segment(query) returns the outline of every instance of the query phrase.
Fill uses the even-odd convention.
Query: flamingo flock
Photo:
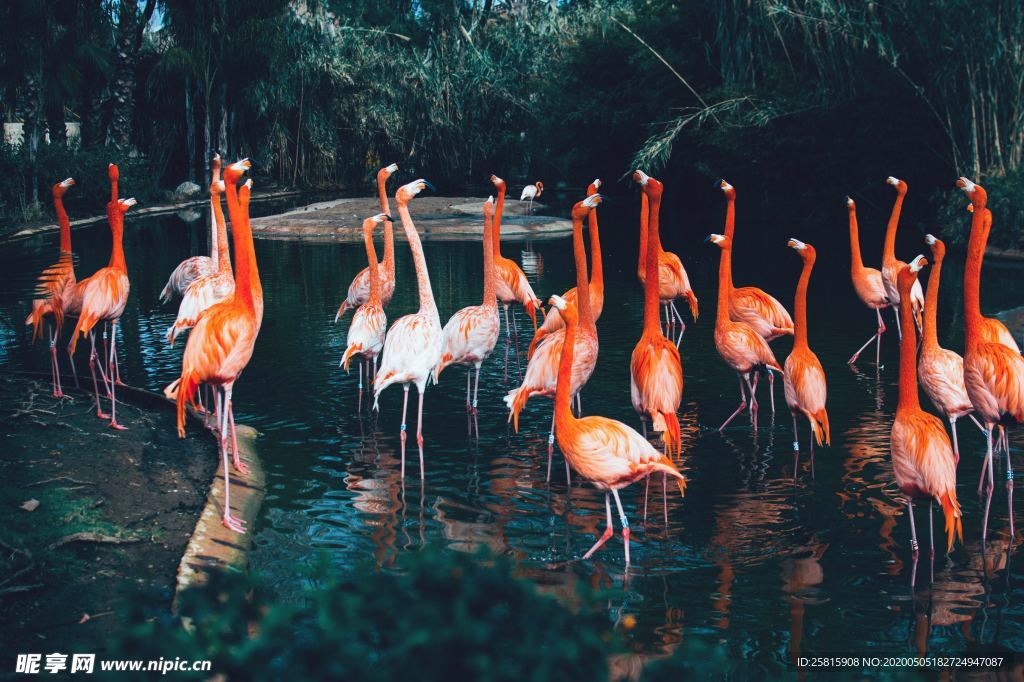
[[[392,164],[376,173],[380,212],[361,222],[367,266],[354,277],[334,321],[354,308],[340,364],[347,370],[357,361],[360,410],[364,388],[372,386],[374,411],[384,390],[396,383],[404,388],[400,426],[401,474],[404,479],[410,386],[418,390],[416,437],[421,481],[426,477],[423,405],[427,387],[453,365],[466,367],[465,411],[478,418],[480,369],[496,349],[504,322],[508,378],[508,346],[518,335],[513,304],[521,305],[535,325],[524,375],[504,396],[509,421],[517,432],[528,400],[536,395],[554,400],[548,443],[547,479],[556,443],[564,458],[567,482],[573,472],[605,494],[606,530],[582,558],[588,559],[613,536],[612,500],[619,515],[626,563],[630,564],[630,529],[618,491],[658,473],[685,494],[680,427],[684,382],[681,341],[685,324],[674,303],[684,298],[696,323],[699,305],[680,257],[662,249],[660,213],[665,184],[638,169],[631,176],[640,190],[637,277],[643,288],[643,326],[629,362],[631,403],[640,421],[641,433],[618,421],[595,415],[584,416],[580,393],[595,370],[600,350],[596,323],[605,307],[605,286],[598,209],[605,200],[595,179],[571,210],[575,288],[549,298],[546,313],[519,264],[501,255],[500,230],[507,185],[498,175],[490,176],[497,195],[483,203],[481,303],[458,310],[443,324],[431,286],[427,260],[410,208],[418,194],[434,187],[422,178],[401,185],[393,195],[415,269],[418,309],[389,323],[385,312],[396,290],[393,220],[386,185],[399,166]],[[947,552],[962,533],[963,517],[957,495],[956,469],[961,455],[956,420],[969,416],[987,439],[979,491],[994,491],[995,454],[1005,454],[1008,504],[1012,507],[1013,472],[1006,429],[1024,420],[1024,360],[1004,325],[980,313],[981,266],[992,221],[984,188],[964,177],[956,182],[970,202],[971,229],[964,275],[965,350],[963,356],[938,344],[937,313],[945,244],[931,234],[925,237],[932,263],[926,297],[918,275],[929,262],[922,254],[906,264],[895,257],[895,240],[908,183],[889,177],[897,195],[886,229],[880,270],[863,265],[855,202],[847,197],[851,281],[856,295],[876,314],[877,330],[847,361],[852,365],[873,341],[878,365],[886,308],[896,311],[900,340],[899,399],[890,439],[894,483],[905,497],[914,559],[919,553],[913,502],[928,502],[930,553],[935,556],[931,510],[937,502],[944,516]],[[217,155],[211,160],[210,209],[210,255],[188,258],[175,268],[159,297],[182,296],[176,321],[168,331],[169,343],[188,331],[179,377],[164,392],[176,402],[178,435],[184,437],[188,407],[214,413],[225,487],[224,526],[240,534],[247,528],[231,509],[231,471],[246,476],[235,433],[233,387],[252,357],[263,319],[263,294],[249,214],[252,180],[241,181],[252,166],[247,158],[223,167]],[[757,429],[759,380],[766,375],[774,414],[774,374],[782,374],[786,404],[793,421],[793,449],[799,459],[801,420],[810,427],[807,443],[813,473],[814,448],[830,445],[826,374],[810,345],[807,296],[816,259],[814,246],[794,237],[785,244],[801,258],[792,313],[762,288],[733,285],[736,188],[722,179],[720,187],[726,201],[723,231],[705,239],[719,247],[717,306],[712,338],[720,358],[737,374],[741,401],[717,430],[722,431],[745,410]],[[48,338],[54,398],[64,397],[56,345],[68,317],[76,319],[68,348],[72,369],[77,340],[88,335],[96,415],[117,430],[117,328],[130,292],[123,241],[125,215],[136,201],[118,197],[118,168],[110,164],[107,216],[112,238],[110,263],[89,277],[77,281],[73,263],[70,226],[62,197],[75,184],[71,177],[52,186],[60,230],[59,260],[44,271],[26,324]],[[783,364],[778,361],[769,343],[792,334],[794,346]],[[543,193],[542,181],[525,187],[520,200],[532,202]],[[374,237],[379,227],[384,235],[384,260],[378,263]],[[201,385],[213,389],[212,406],[197,404]],[[920,386],[943,419],[921,409]],[[221,198],[226,199],[232,237],[230,248]],[[102,353],[97,349],[96,330],[102,332]]]

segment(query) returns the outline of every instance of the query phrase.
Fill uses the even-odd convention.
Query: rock
[[[195,183],[187,181],[182,183],[176,188],[172,194],[172,200],[178,202],[191,200],[201,198],[202,194],[202,189]]]

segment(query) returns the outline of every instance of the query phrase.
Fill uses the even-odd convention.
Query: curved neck
[[[980,327],[982,323],[982,317],[980,309],[980,283],[981,269],[991,224],[988,210],[984,208],[976,208],[973,214],[972,223],[964,274],[964,311],[966,331],[966,345],[968,349],[974,348],[980,339]]]
[[[108,267],[114,268],[126,272],[126,264],[123,246],[123,214],[117,204],[117,202],[112,202],[107,206],[108,218],[112,235],[112,249]]]
[[[371,223],[364,231],[364,242],[368,260],[369,267],[370,293],[368,301],[370,305],[380,306],[381,300],[379,269],[373,238],[374,227],[375,223]]]
[[[720,262],[718,279],[719,281],[718,304],[716,316],[716,326],[725,325],[729,320],[729,302],[731,295],[731,245],[723,248],[720,258]]]
[[[398,208],[406,237],[413,257],[417,280],[420,307],[419,313],[431,313],[436,317],[437,311],[433,296],[422,245],[418,233],[409,213],[406,201],[399,200]]]
[[[728,287],[731,296],[733,285],[731,266],[731,249],[733,244],[733,240],[735,221],[735,194],[727,198],[727,208],[724,229],[724,235],[729,239],[729,249],[727,269]]]
[[[804,262],[796,291],[794,305],[794,348],[808,349],[807,310],[807,292],[810,278],[814,263],[814,258],[807,258]]]
[[[851,207],[848,209],[849,219],[849,229],[851,253],[851,266],[853,270],[859,270],[864,268],[863,264],[859,241],[859,232],[856,212],[856,208]]]
[[[643,205],[649,205],[650,218],[646,236],[646,252],[641,254],[645,270],[644,305],[644,327],[645,331],[660,333],[659,270],[658,256],[660,248],[660,196],[649,202],[645,193]],[[647,223],[647,218],[641,223]]]
[[[242,302],[243,306],[255,316],[255,310],[253,293],[255,288],[259,286],[259,279],[255,264],[255,257],[252,236],[239,204],[237,193],[236,183],[226,183],[226,195],[229,215],[232,226],[232,237],[235,259],[235,298]]]
[[[886,232],[883,251],[883,261],[887,262],[891,262],[895,260],[895,242],[902,205],[905,194],[897,191],[897,196],[891,213]]]
[[[54,193],[53,200],[56,215],[58,220],[60,231],[60,251],[63,253],[70,253],[72,249],[71,244],[71,239],[70,222],[66,211],[63,205],[62,195]]]
[[[484,216],[483,254],[484,270],[484,279],[483,300],[482,305],[497,309],[497,304],[495,286],[493,236],[494,228],[492,215],[485,209]]]
[[[561,435],[566,433],[565,427],[576,421],[570,406],[572,387],[572,368],[574,360],[575,343],[579,325],[577,320],[571,319],[571,315],[565,319],[565,331],[559,363],[555,396],[554,415],[557,433]]]
[[[506,187],[502,186],[498,190],[493,222],[493,248],[495,256],[500,256],[500,239],[502,214],[505,201]]]
[[[394,278],[395,267],[394,252],[394,238],[393,225],[391,221],[384,221],[384,265],[386,274],[392,279]],[[390,215],[389,201],[386,192],[386,179],[378,176],[378,189],[381,212]]]
[[[938,347],[937,330],[937,314],[940,280],[943,257],[937,257],[933,255],[933,265],[929,277],[926,295],[922,347],[933,349]]]
[[[577,302],[580,328],[590,330],[596,330],[591,303],[587,267],[587,261],[582,232],[582,217],[574,214],[573,219],[573,240],[577,286]]]
[[[215,229],[215,237],[212,257],[217,261],[219,273],[231,273],[232,269],[228,245],[228,240],[226,224],[221,203],[221,196],[219,192],[211,194],[211,219],[214,223]]]
[[[917,363],[916,351],[917,353],[916,328],[913,317],[912,306],[904,305],[898,307],[902,338],[900,343],[899,398],[897,410],[920,409],[916,371]],[[900,291],[901,300],[909,300],[910,294],[909,286],[906,291]]]
[[[591,266],[590,277],[591,275],[590,287],[603,291],[603,263],[597,215],[597,210],[591,210],[588,219],[588,223],[590,247]]]
[[[638,277],[646,277],[647,271],[646,267],[648,248],[648,234],[649,228],[648,224],[649,206],[649,201],[647,195],[642,190],[641,195],[640,230],[640,238],[638,258]]]

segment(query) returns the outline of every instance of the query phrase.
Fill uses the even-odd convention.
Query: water
[[[462,368],[447,369],[440,386],[429,386],[425,414],[427,483],[418,483],[412,438],[410,479],[399,481],[398,430],[402,391],[392,387],[382,397],[379,417],[357,412],[356,373],[347,376],[337,368],[347,324],[331,324],[352,274],[366,263],[361,245],[256,241],[266,300],[265,319],[252,361],[235,390],[237,417],[263,433],[257,444],[269,474],[269,491],[256,528],[252,564],[287,597],[299,593],[304,572],[324,551],[341,571],[370,558],[387,568],[399,554],[433,542],[464,552],[482,544],[517,558],[525,574],[554,593],[568,596],[577,582],[622,588],[620,601],[609,605],[609,617],[636,616],[629,643],[640,654],[670,653],[686,637],[722,643],[735,655],[766,671],[783,671],[797,653],[939,653],[1024,648],[1024,593],[1016,584],[1004,491],[993,497],[988,548],[979,547],[981,512],[975,493],[984,441],[969,422],[962,422],[961,498],[966,545],[936,558],[931,591],[926,546],[917,569],[917,590],[913,593],[906,508],[892,481],[887,439],[895,406],[898,355],[894,330],[884,338],[881,371],[868,362],[852,370],[845,360],[874,330],[874,315],[857,302],[849,285],[844,205],[813,224],[776,225],[741,199],[737,224],[736,282],[761,286],[790,306],[801,261],[784,244],[790,234],[815,244],[820,255],[811,286],[811,343],[828,375],[833,446],[817,450],[813,475],[805,451],[795,472],[790,418],[779,385],[774,423],[762,388],[759,432],[753,435],[744,415],[724,435],[713,431],[737,404],[736,378],[717,356],[712,341],[718,249],[700,242],[708,231],[721,229],[723,209],[714,195],[705,209],[668,203],[663,218],[666,247],[681,253],[701,302],[701,319],[689,324],[682,345],[685,382],[681,465],[689,480],[686,499],[669,493],[667,527],[662,520],[660,482],[653,486],[648,524],[642,523],[643,488],[637,485],[622,494],[633,528],[633,566],[626,576],[619,535],[589,562],[578,561],[603,528],[603,495],[583,483],[566,489],[557,452],[553,484],[544,483],[551,402],[533,398],[517,435],[506,425],[503,340],[484,367],[480,390],[479,439],[467,437]],[[163,337],[176,308],[158,304],[158,294],[175,263],[205,248],[204,221],[187,224],[174,216],[141,220],[128,216],[125,244],[133,290],[122,323],[122,371],[127,382],[158,390],[177,376],[182,345],[169,350]],[[599,327],[601,349],[597,370],[583,393],[583,409],[640,426],[630,404],[628,358],[641,330],[642,298],[635,276],[637,197],[624,191],[600,212],[605,246],[606,301]],[[56,237],[51,235],[5,246],[0,256],[0,361],[9,367],[46,370],[44,348],[31,346],[23,321],[34,276],[53,259]],[[480,300],[481,263],[479,243],[426,243],[426,254],[441,317]],[[533,287],[544,299],[573,285],[570,240],[532,243],[539,267]],[[947,262],[940,319],[945,346],[961,349],[960,264],[954,254]],[[992,265],[985,269],[986,311],[1024,304],[1019,267]],[[79,273],[91,273],[109,257],[109,234],[103,225],[74,232]],[[398,288],[387,314],[393,320],[416,307],[412,268],[405,243],[397,244]],[[866,255],[879,252],[885,206],[882,194],[876,211],[862,209],[861,228]],[[904,229],[898,251],[907,259],[926,249],[913,229]],[[772,345],[781,363],[790,350],[788,338]],[[504,244],[504,254],[519,258],[526,244]],[[928,533],[924,506],[918,505],[918,533]],[[276,212],[282,205],[254,203],[254,213]]]

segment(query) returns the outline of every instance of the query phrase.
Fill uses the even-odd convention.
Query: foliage
[[[989,198],[988,207],[992,213],[993,223],[988,242],[989,246],[1004,249],[1024,250],[1024,168],[1002,176],[987,178],[983,183]],[[942,238],[949,244],[966,246],[969,238],[972,215],[966,209],[968,202],[964,194],[960,191],[947,193],[939,201],[938,225],[942,226]]]

